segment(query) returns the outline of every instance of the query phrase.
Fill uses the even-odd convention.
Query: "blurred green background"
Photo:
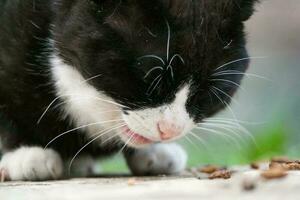
[[[229,131],[224,131],[224,136],[210,132],[197,131],[197,135],[205,141],[205,145],[193,136],[189,136],[190,140],[194,142],[193,146],[187,139],[183,139],[180,143],[185,147],[189,154],[189,166],[195,166],[203,164],[213,164],[228,165],[245,164],[254,161],[268,159],[273,156],[284,155],[295,158],[300,158],[300,130],[298,134],[298,128],[300,128],[300,35],[300,0],[263,0],[257,7],[255,15],[246,23],[247,36],[248,40],[248,47],[250,55],[256,57],[266,57],[262,59],[253,59],[248,73],[255,74],[265,77],[270,80],[249,76],[245,78],[242,86],[245,90],[240,90],[231,106],[232,112],[230,109],[220,113],[218,117],[234,119],[235,115],[239,120],[246,122],[240,124],[248,129],[253,136],[255,142],[247,135],[241,131],[235,130],[240,135],[239,137],[234,134],[228,137]],[[126,172],[127,170],[124,160],[119,156],[114,157],[116,158],[100,162],[105,172]]]

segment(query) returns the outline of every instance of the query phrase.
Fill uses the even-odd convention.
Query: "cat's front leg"
[[[63,176],[63,163],[61,158],[59,154],[53,150],[49,149],[45,149],[38,147],[21,147],[11,152],[5,153],[2,158],[0,162],[0,171],[1,181],[7,180],[16,181],[40,181],[45,180],[58,179]]]
[[[129,167],[134,175],[174,175],[179,174],[184,171],[187,161],[187,154],[181,146],[177,144],[156,144],[147,148],[141,149],[136,149],[132,151],[125,154],[126,160]]]

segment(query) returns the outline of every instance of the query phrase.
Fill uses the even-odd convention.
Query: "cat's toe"
[[[8,171],[4,168],[0,168],[0,182],[2,182],[2,183],[10,179],[9,176]]]

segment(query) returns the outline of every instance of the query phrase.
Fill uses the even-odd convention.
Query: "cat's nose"
[[[163,120],[158,122],[158,129],[160,136],[161,139],[164,140],[169,140],[177,137],[181,134],[183,130],[183,126],[179,126],[174,123]]]

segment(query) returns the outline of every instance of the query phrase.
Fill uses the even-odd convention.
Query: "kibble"
[[[217,171],[221,170],[221,168],[217,166],[212,165],[208,165],[206,166],[201,168],[199,171],[203,173],[210,174],[211,174]]]
[[[230,179],[232,174],[232,172],[227,170],[220,170],[218,171],[217,171],[213,173],[209,176],[209,179]]]
[[[277,167],[273,167],[275,168],[272,168],[261,173],[261,175],[263,178],[271,180],[272,179],[278,179],[283,178],[287,176],[287,174],[286,170],[282,169],[284,168]]]

